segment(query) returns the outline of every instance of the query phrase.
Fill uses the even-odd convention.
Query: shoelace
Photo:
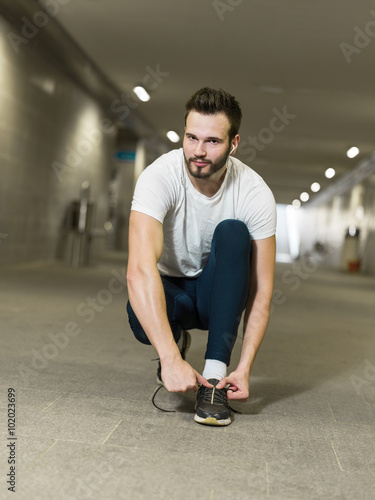
[[[237,414],[241,414],[241,412],[231,407],[228,402],[227,397],[227,389],[216,389],[216,385],[212,388],[208,388],[202,385],[201,384],[199,390],[202,394],[203,401],[208,402],[211,404],[222,404],[228,409],[233,412]]]
[[[232,408],[229,404],[227,400],[226,389],[216,390],[216,387],[210,388],[200,385],[199,391],[204,393],[203,396],[203,400],[211,403],[212,404],[217,403],[222,404],[228,409],[233,412],[237,414],[241,414],[241,412]],[[176,412],[176,410],[170,410],[164,409],[158,406],[155,402],[155,398],[160,389],[161,389],[165,386],[161,384],[155,391],[152,397],[152,402],[155,408],[156,408],[160,411],[167,412]],[[212,391],[212,394],[209,392]]]
[[[156,395],[159,391],[161,389],[165,386],[164,385],[160,385],[155,391],[152,397],[152,402],[155,408],[156,408],[160,411],[167,412],[176,412],[176,410],[170,410],[164,409],[160,407],[155,403],[155,399]]]

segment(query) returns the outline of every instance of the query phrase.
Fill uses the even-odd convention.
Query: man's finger
[[[206,387],[211,388],[214,386],[208,382],[206,378],[205,378],[197,372],[196,371],[196,375],[198,383],[199,383],[205,386]]]
[[[241,402],[247,402],[248,400],[248,396],[246,397],[244,393],[240,391],[232,391],[228,393],[228,399],[231,400],[235,400]]]
[[[222,378],[216,386],[217,389],[223,389],[226,385],[228,382],[226,377]]]

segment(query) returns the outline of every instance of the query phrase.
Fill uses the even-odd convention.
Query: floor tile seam
[[[372,413],[374,412],[374,409],[370,402],[368,400],[366,396],[362,394],[360,396],[364,399],[365,403],[369,406]]]
[[[27,470],[29,470],[33,468],[40,459],[50,451],[50,449],[56,445],[58,441],[57,439],[54,439],[52,443],[39,455],[35,458],[33,462],[27,467]]]
[[[157,449],[150,447],[140,447],[137,445],[128,446],[130,445],[119,445],[121,444],[107,442],[103,444],[103,442],[95,442],[80,440],[76,440],[61,438],[47,438],[53,440],[49,447],[36,458],[33,463],[37,461],[50,450],[53,446],[63,444],[69,444],[71,443],[87,445],[90,447],[100,448],[109,450],[114,449],[134,451],[142,452],[151,451],[156,451],[165,454],[166,449]],[[181,450],[168,449],[168,452],[179,456],[184,456],[197,457],[197,451]],[[210,453],[205,455],[204,460],[206,463],[207,457],[213,459],[217,458],[217,453]],[[258,460],[254,460],[254,464],[258,464]],[[244,466],[245,470],[248,465],[248,463]],[[39,438],[34,440],[39,442]],[[31,465],[27,468],[30,469]]]
[[[267,460],[265,461],[266,475],[266,492],[267,496],[270,496],[270,480],[269,465]]]
[[[39,442],[41,438],[48,440],[52,440],[57,443],[71,443],[82,444],[99,447],[102,446],[113,446],[121,448],[138,448],[134,446],[128,447],[130,446],[126,446],[111,444],[106,444],[108,443],[103,444],[103,441],[89,441],[82,439],[82,440],[62,438],[60,437],[46,436],[44,435],[35,437],[35,435],[18,434],[17,436],[18,442],[22,441],[22,438]]]
[[[335,448],[334,443],[335,442],[331,441],[331,447],[333,451],[336,461],[337,464],[341,472],[345,472],[341,464],[339,457]]]
[[[106,437],[102,443],[103,445],[107,442],[110,437],[115,431],[123,421],[124,420],[119,420],[115,425],[113,428]]]
[[[99,398],[101,400],[107,400],[122,401],[127,403],[131,402],[136,403],[148,403],[150,398],[143,400],[128,398],[122,397],[124,398],[109,396],[99,396],[96,394],[88,394],[82,395],[82,393],[69,391],[62,394],[61,397],[65,397],[73,395],[83,397],[87,397],[87,399]],[[49,392],[53,393],[55,391],[48,389],[37,389],[26,387],[17,387],[17,391],[18,390],[45,392]],[[0,385],[0,388],[9,388],[9,385]]]

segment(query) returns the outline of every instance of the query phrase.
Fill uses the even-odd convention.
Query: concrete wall
[[[0,265],[60,257],[65,258],[69,253],[70,240],[63,230],[64,223],[70,203],[79,197],[81,184],[85,181],[90,182],[91,198],[95,205],[95,226],[102,228],[108,216],[108,191],[117,131],[110,119],[106,117],[99,104],[77,85],[53,63],[50,56],[45,56],[42,45],[32,44],[21,45],[17,54],[6,36],[15,29],[0,17],[0,229]],[[94,243],[94,254],[106,249],[106,241],[98,237]]]

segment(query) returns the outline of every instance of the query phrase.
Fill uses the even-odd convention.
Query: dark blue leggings
[[[198,278],[171,277],[165,276],[161,277],[165,291],[167,314],[174,337],[177,343],[181,334],[181,330],[197,329],[208,330],[208,340],[205,359],[214,359],[222,361],[229,365],[232,351],[236,340],[238,328],[247,299],[249,285],[250,271],[251,239],[247,226],[241,221],[229,219],[219,223],[214,232],[209,260]],[[131,328],[136,338],[144,344],[151,344],[128,301],[127,308]]]

